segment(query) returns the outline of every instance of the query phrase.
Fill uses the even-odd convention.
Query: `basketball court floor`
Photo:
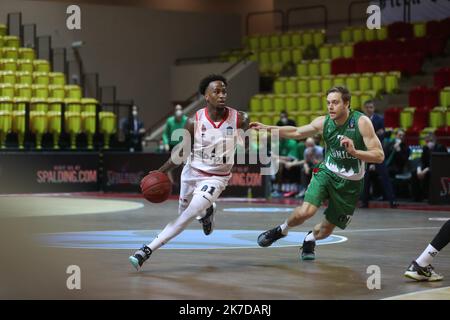
[[[296,205],[297,201],[248,201],[244,199],[221,199],[218,205],[215,231],[208,237],[203,235],[200,224],[194,221],[187,230],[160,250],[156,251],[139,272],[134,271],[127,258],[144,243],[148,243],[168,222],[177,216],[177,201],[173,199],[160,204],[152,204],[137,196],[90,194],[56,194],[52,195],[0,195],[0,282],[0,298],[5,299],[208,299],[290,299],[450,299],[450,248],[445,248],[435,260],[434,267],[445,276],[444,281],[432,283],[418,283],[403,277],[403,273],[412,260],[424,249],[450,215],[449,207],[409,206],[405,205],[400,209],[374,208],[357,210],[347,230],[336,230],[334,235],[318,243],[315,261],[300,261],[299,256],[299,245],[307,231],[323,217],[323,209],[312,219],[269,248],[259,248],[255,240],[261,232],[282,222]],[[67,283],[72,274],[67,272],[69,266],[79,266],[81,289],[68,290]],[[373,270],[380,270],[380,289],[373,288],[375,274]]]

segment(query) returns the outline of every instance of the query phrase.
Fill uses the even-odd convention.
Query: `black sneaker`
[[[214,202],[206,211],[206,216],[198,220],[202,224],[204,235],[208,235],[212,233],[214,229],[214,215],[216,211],[216,205]]]
[[[443,279],[443,276],[435,272],[433,267],[430,265],[423,267],[419,266],[416,261],[412,261],[412,262],[404,274],[404,276],[413,279],[417,281],[427,281],[431,282],[435,281],[439,281]]]
[[[299,249],[302,249],[301,255],[301,259],[304,260],[315,260],[315,254],[314,250],[316,245],[315,241],[303,241],[303,244],[301,248]],[[308,235],[313,232],[311,231],[309,231],[307,235]]]
[[[273,244],[273,243],[281,238],[285,237],[286,236],[282,234],[281,226],[278,226],[274,228],[264,232],[258,236],[258,240],[257,241],[259,246],[263,247],[267,247]]]
[[[142,247],[134,253],[134,255],[129,257],[129,260],[132,265],[138,270],[147,259],[149,259],[149,258],[152,253],[152,250],[147,246],[145,245]]]

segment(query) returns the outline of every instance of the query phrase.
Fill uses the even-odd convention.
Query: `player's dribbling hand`
[[[344,146],[347,152],[352,155],[354,154],[356,150],[355,149],[353,140],[347,137],[345,137],[341,139],[340,144],[342,146]]]

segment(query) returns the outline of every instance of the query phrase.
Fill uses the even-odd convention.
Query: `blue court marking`
[[[110,231],[72,232],[62,233],[58,233],[40,234],[36,235],[38,243],[45,246],[64,248],[103,249],[136,249],[149,242],[156,237],[160,231],[156,230],[112,230]],[[160,249],[231,249],[258,248],[257,239],[262,230],[215,230],[210,236],[205,236],[201,230],[185,230]],[[277,241],[271,247],[281,247],[298,246],[303,240],[307,232],[289,232],[288,236]],[[343,236],[333,235],[316,243],[322,245],[340,243],[348,240]]]
[[[285,212],[292,212],[294,208],[278,207],[246,207],[244,208],[223,208],[222,210],[226,212],[230,212],[249,213],[264,213]]]

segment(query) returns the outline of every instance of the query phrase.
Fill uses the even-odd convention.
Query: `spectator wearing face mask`
[[[440,152],[447,153],[446,147],[440,144],[436,143],[436,138],[433,134],[429,134],[425,139],[426,145],[422,149],[422,154],[420,164],[417,169],[412,172],[412,185],[411,183],[413,197],[415,201],[421,201],[428,198],[430,174],[432,169],[430,165],[431,165],[431,157],[432,153],[436,152]]]
[[[185,125],[187,120],[187,116],[183,114],[182,106],[178,104],[175,106],[174,115],[168,118],[166,122],[165,128],[162,136],[164,145],[164,151],[170,151],[181,141],[175,141],[171,140],[172,133],[178,129],[183,129]]]
[[[125,139],[130,151],[134,152],[135,151],[142,151],[142,139],[146,132],[144,127],[144,123],[139,119],[138,111],[138,107],[134,104],[131,109],[131,113],[129,117],[124,119],[122,123],[122,130],[125,136]]]
[[[280,119],[277,123],[277,126],[292,126],[296,127],[297,126],[295,121],[293,119],[289,119],[288,117],[288,113],[286,111],[282,111],[280,114]]]
[[[409,147],[405,142],[405,131],[400,128],[397,132],[394,140],[386,143],[385,147],[385,151],[386,165],[388,168],[388,172],[391,178],[395,178],[395,176],[400,174],[404,174],[407,169],[408,164],[408,160],[411,152]]]

